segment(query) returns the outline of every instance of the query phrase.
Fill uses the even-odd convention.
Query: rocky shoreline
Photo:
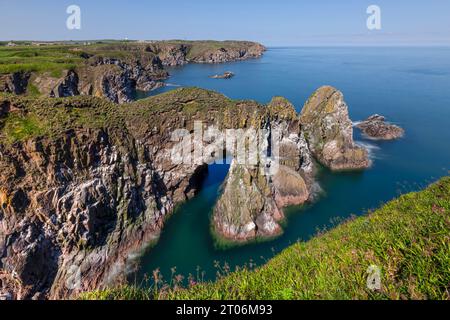
[[[305,104],[299,116],[290,102],[280,97],[274,98],[267,107],[271,123],[263,123],[260,127],[271,127],[272,133],[278,129],[279,135],[278,142],[280,150],[276,160],[280,165],[274,174],[269,176],[261,175],[261,169],[267,167],[267,161],[262,160],[255,166],[238,164],[234,158],[224,184],[223,191],[214,210],[213,225],[215,233],[220,237],[228,241],[244,242],[260,238],[271,238],[283,232],[280,222],[284,219],[283,208],[287,206],[302,205],[314,197],[316,188],[316,161],[332,170],[362,170],[371,166],[367,150],[356,145],[353,140],[352,123],[348,115],[348,109],[341,92],[332,87],[325,86],[318,89]]]
[[[117,105],[104,100],[86,96],[58,99],[39,99],[0,95],[0,167],[3,173],[0,180],[0,295],[14,299],[56,299],[72,297],[82,292],[106,287],[116,282],[129,256],[157,238],[166,220],[176,205],[194,196],[199,189],[207,169],[206,163],[174,164],[169,151],[175,144],[170,133],[177,129],[193,130],[196,121],[222,129],[255,129],[257,133],[266,130],[261,143],[267,143],[270,136],[279,131],[280,152],[277,156],[280,166],[274,177],[259,174],[268,165],[262,158],[254,167],[233,162],[212,219],[218,234],[233,241],[247,241],[262,237],[272,237],[283,231],[279,223],[284,217],[282,207],[306,202],[314,195],[316,160],[333,169],[354,169],[369,165],[366,152],[353,144],[347,109],[340,92],[330,87],[322,87],[315,93],[316,100],[306,102],[303,113],[297,114],[291,102],[277,96],[266,106],[250,101],[233,101],[220,94],[200,89],[179,89],[141,101]],[[336,155],[330,159],[325,151],[330,143],[338,147]],[[18,125],[25,125],[29,128],[26,135],[17,136]],[[323,129],[318,131],[304,123],[310,120]]]
[[[70,47],[65,49],[77,59],[83,60],[69,69],[63,69],[60,74],[50,71],[39,72],[26,70],[5,74],[0,74],[0,92],[12,93],[20,95],[40,95],[50,97],[67,97],[81,95],[104,97],[115,103],[124,103],[134,101],[137,90],[144,91],[150,91],[164,86],[164,80],[169,77],[166,67],[184,65],[188,63],[220,63],[243,60],[260,57],[266,49],[261,44],[244,41],[158,41],[150,43],[139,43],[135,42],[118,44],[100,45],[95,45],[84,47]]]

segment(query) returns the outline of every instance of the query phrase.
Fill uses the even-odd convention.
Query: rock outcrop
[[[54,77],[49,73],[45,73],[41,75],[37,75],[32,77],[29,83],[40,92],[39,93],[49,97],[68,97],[72,96],[79,95],[78,87],[79,81],[78,74],[71,70],[65,70],[63,77]]]
[[[353,140],[353,128],[351,120],[349,119],[348,108],[344,100],[343,94],[335,88],[329,86],[325,86],[318,89],[309,99],[306,103],[301,113],[300,117],[304,132],[310,148],[317,160],[326,166],[333,170],[363,169],[369,167],[370,163],[367,150],[356,145]]]
[[[360,129],[365,136],[371,139],[380,140],[393,140],[398,139],[404,136],[404,130],[398,126],[390,123],[386,122],[385,117],[377,114],[371,116],[367,119],[357,124],[356,127]]]
[[[211,76],[211,78],[216,79],[229,79],[233,78],[235,74],[232,72],[228,71],[226,72],[222,73],[224,74],[219,74]]]
[[[313,128],[304,124],[292,105],[285,98],[276,97],[266,106],[250,101],[234,101],[214,92],[194,88],[176,90],[137,102],[118,105],[97,98],[85,96],[53,99],[37,99],[8,95],[0,97],[0,210],[0,296],[21,299],[67,298],[84,291],[104,288],[114,283],[122,274],[130,255],[157,238],[168,216],[176,205],[194,196],[199,189],[207,170],[208,152],[205,158],[186,163],[175,163],[171,150],[178,145],[172,134],[177,129],[191,134],[199,120],[205,126],[214,126],[220,130],[252,128],[269,152],[260,155],[254,165],[233,162],[213,217],[214,228],[219,235],[234,241],[243,241],[276,235],[282,232],[279,222],[283,219],[283,206],[302,204],[313,196],[316,189],[314,156],[321,161],[322,154],[312,139]],[[327,118],[321,111],[316,114],[320,121],[309,115],[308,119],[320,126],[331,121],[334,125],[332,139],[341,139],[339,129],[347,129],[346,111],[341,100],[337,111],[334,103],[324,109],[334,109]],[[347,135],[335,159],[342,159],[342,150],[356,148]],[[332,98],[325,94],[323,103],[328,106]],[[201,143],[206,148],[216,142],[206,140]],[[339,161],[338,169],[353,163]],[[330,168],[336,168],[336,162],[330,162]],[[335,118],[344,123],[334,124]],[[277,153],[274,142],[280,147]]]
[[[247,241],[262,237],[273,237],[283,232],[279,222],[284,219],[283,208],[287,206],[300,205],[314,198],[319,189],[315,180],[315,164],[313,157],[332,170],[350,170],[367,168],[370,164],[367,150],[354,144],[352,124],[342,93],[331,87],[322,87],[315,92],[305,105],[300,115],[297,114],[292,104],[282,97],[275,97],[266,108],[268,122],[257,123],[257,128],[270,128],[267,143],[276,143],[280,150],[271,161],[279,164],[271,176],[260,174],[270,161],[263,159],[255,166],[250,166],[233,162],[213,215],[215,231],[221,237],[234,241]],[[272,135],[277,133],[277,138],[274,142]]]
[[[30,72],[15,72],[11,74],[7,74],[1,75],[0,73],[0,92],[4,92],[18,94],[18,95],[26,93],[29,77],[30,79]]]
[[[287,206],[304,204],[312,195],[315,189],[314,180],[315,166],[307,144],[301,131],[299,118],[292,104],[282,97],[274,97],[265,110],[266,115],[261,122],[254,124],[258,130],[268,129],[266,135],[259,135],[263,139],[257,142],[261,145],[271,144],[273,154],[261,155],[256,165],[241,164],[234,159],[223,187],[223,191],[214,210],[213,217],[213,224],[214,230],[218,237],[233,241],[245,241],[276,236],[283,232],[279,222],[284,219],[283,208]],[[278,151],[274,151],[275,145]],[[265,169],[269,168],[269,172]]]
[[[278,208],[276,203],[272,196],[271,184],[269,182],[268,178],[260,174],[258,167],[252,168],[248,166],[237,164],[236,160],[233,160],[229,173],[223,188],[223,192],[214,210],[213,223],[215,232],[221,237],[235,241],[246,241],[261,237],[273,236],[281,233],[281,227],[277,224],[283,217],[282,213]]]

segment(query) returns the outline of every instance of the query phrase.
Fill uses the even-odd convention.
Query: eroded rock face
[[[178,128],[191,133],[197,120],[224,130],[228,128],[265,130],[261,142],[273,150],[272,139],[279,143],[279,152],[270,154],[280,165],[274,175],[261,175],[269,163],[271,169],[275,165],[261,158],[256,166],[240,165],[234,161],[213,216],[213,222],[218,234],[228,239],[243,241],[277,235],[282,231],[279,223],[283,216],[282,207],[290,205],[302,204],[313,196],[315,191],[315,164],[306,131],[293,106],[286,99],[277,97],[267,107],[252,101],[233,101],[215,92],[192,88],[186,88],[121,106],[90,97],[74,97],[60,100],[11,97],[0,97],[0,120],[2,124],[9,119],[8,113],[14,112],[16,118],[32,119],[46,128],[44,136],[40,130],[12,143],[7,131],[0,128],[0,270],[0,296],[15,299],[69,298],[81,292],[103,288],[116,282],[130,255],[139,250],[150,241],[157,239],[165,220],[176,205],[194,196],[198,190],[207,169],[206,162],[174,163],[170,152],[176,143],[170,135]],[[214,142],[204,142],[207,147]]]
[[[26,92],[29,78],[30,78],[30,73],[26,72],[16,72],[11,74],[0,75],[0,92],[4,92],[18,94],[22,94]]]
[[[315,165],[308,147],[301,130],[299,118],[292,104],[283,97],[275,97],[266,108],[267,118],[257,127],[269,129],[267,136],[262,136],[264,140],[258,142],[264,146],[272,144],[271,162],[263,159],[256,165],[239,164],[234,159],[223,187],[223,191],[214,210],[213,219],[215,231],[219,237],[238,242],[253,240],[257,238],[274,237],[283,232],[279,222],[284,219],[283,208],[287,206],[300,205],[309,200],[314,191],[314,183]],[[273,170],[268,174],[266,169],[269,164]],[[278,145],[278,153],[274,149],[274,144]]]
[[[60,78],[51,76],[52,74],[48,73],[31,78],[31,83],[40,93],[50,97],[67,97],[79,95],[78,87],[79,81],[78,75],[74,70],[64,71],[64,75]]]
[[[271,185],[266,177],[260,174],[259,168],[253,168],[243,165],[237,164],[236,160],[233,160],[229,173],[223,188],[223,192],[214,210],[213,222],[215,230],[220,236],[235,241],[245,241],[253,239],[257,237],[272,236],[280,233],[281,229],[278,223],[283,217],[271,195],[272,195]]]
[[[376,114],[371,116],[367,119],[357,124],[356,127],[360,129],[363,133],[363,134],[372,139],[381,140],[391,140],[398,139],[404,136],[404,130],[398,126],[390,123],[386,122],[385,117]]]
[[[303,130],[309,146],[315,157],[324,165],[333,170],[364,169],[370,166],[367,150],[356,145],[353,140],[353,129],[351,120],[349,119],[348,108],[344,100],[343,94],[335,88],[328,86],[324,86],[317,90],[309,99],[302,110],[300,119],[303,126]]]
[[[157,237],[167,214],[171,212],[176,201],[183,201],[199,187],[201,180],[194,178],[201,173],[202,166],[187,167],[175,166],[164,168],[164,156],[155,159],[150,144],[142,143],[124,135],[122,143],[107,132],[100,130],[83,130],[68,133],[56,141],[41,139],[18,145],[12,149],[4,150],[0,157],[0,166],[5,174],[2,178],[0,226],[0,269],[4,270],[0,277],[0,291],[7,293],[16,299],[29,299],[36,297],[60,298],[109,284],[111,273],[123,269],[130,251],[137,250],[146,242]],[[169,175],[173,188],[164,180]],[[79,277],[79,282],[72,277]]]
[[[277,172],[272,179],[276,203],[279,208],[283,208],[288,206],[299,205],[305,203],[309,199],[310,195],[310,189],[304,179],[298,171],[296,171],[289,167],[285,166],[281,166]]]
[[[222,128],[243,128],[267,122],[267,108],[254,102],[234,102],[217,93],[196,89],[181,89],[166,95],[120,107],[89,97],[77,97],[59,101],[16,97],[0,99],[1,121],[12,111],[19,117],[27,117],[29,113],[49,130],[56,129],[49,136],[32,136],[11,144],[0,144],[0,286],[0,295],[15,299],[63,298],[73,296],[80,292],[106,287],[115,281],[125,267],[129,254],[139,250],[148,242],[157,238],[166,218],[176,205],[195,195],[207,170],[206,163],[177,164],[172,161],[170,150],[177,143],[171,140],[171,133],[177,129],[192,130],[196,120]],[[255,219],[260,231],[273,232],[277,226],[269,209],[267,199],[260,197],[266,212]],[[93,121],[85,129],[72,121],[62,121],[65,110],[69,116],[74,108],[83,115],[84,121]],[[6,141],[5,132],[0,131],[1,141]],[[101,122],[104,116],[109,121]]]

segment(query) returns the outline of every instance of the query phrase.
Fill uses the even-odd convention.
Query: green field
[[[423,191],[404,195],[363,217],[349,221],[328,232],[318,236],[307,242],[293,245],[271,260],[264,266],[255,270],[242,269],[222,276],[217,282],[196,284],[186,289],[176,285],[180,278],[176,276],[168,282],[158,281],[158,285],[147,289],[130,286],[84,294],[81,299],[333,299],[450,299],[450,177],[446,177]],[[367,288],[368,270],[369,266],[377,266],[381,271],[381,290],[373,291]]]
[[[17,47],[0,47],[0,74],[6,74],[23,71],[24,72],[38,72],[36,73],[49,72],[58,77],[62,70],[67,70],[75,68],[83,60],[80,56],[81,52],[73,51],[71,46],[51,46],[45,47],[23,46],[19,46]]]

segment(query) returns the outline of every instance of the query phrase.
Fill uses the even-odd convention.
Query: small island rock
[[[211,76],[211,78],[216,79],[229,79],[235,76],[236,75],[232,72],[229,71],[225,72],[221,75],[218,74],[218,75]]]
[[[398,126],[390,123],[386,121],[385,117],[377,114],[371,116],[367,119],[356,125],[356,127],[360,129],[363,133],[365,135],[370,138],[374,139],[383,140],[392,140],[400,138],[404,136],[404,130]]]

